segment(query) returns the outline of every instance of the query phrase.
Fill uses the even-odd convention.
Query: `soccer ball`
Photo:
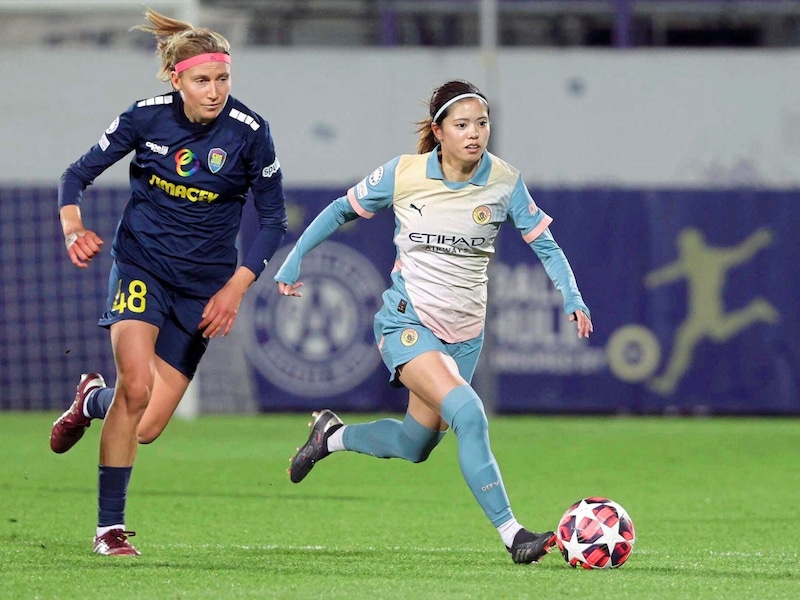
[[[559,522],[556,539],[557,546],[566,560],[573,569],[579,565],[586,569],[595,569],[618,568],[627,560],[631,553],[635,539],[635,531],[633,522],[623,507],[610,499],[602,497],[587,497],[573,504],[564,514]]]

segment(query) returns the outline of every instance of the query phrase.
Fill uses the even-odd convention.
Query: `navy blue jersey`
[[[234,273],[238,257],[236,239],[248,190],[252,190],[260,221],[259,234],[242,263],[258,276],[281,242],[286,229],[285,200],[282,185],[282,175],[267,122],[230,95],[226,106],[214,122],[204,125],[190,122],[185,116],[180,93],[173,93],[136,102],[112,122],[95,145],[63,173],[59,188],[59,206],[80,203],[82,192],[98,175],[131,152],[135,152],[130,164],[131,197],[119,222],[112,246],[112,254],[116,259],[138,265],[188,295],[211,297]]]

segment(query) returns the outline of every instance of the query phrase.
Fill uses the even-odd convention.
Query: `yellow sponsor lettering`
[[[159,187],[164,191],[169,194],[173,196],[175,195],[175,184],[164,180],[160,180],[160,184]]]
[[[210,203],[218,198],[220,194],[209,191],[193,187],[187,187],[183,185],[173,183],[163,179],[154,174],[152,174],[148,184],[162,190],[166,193],[174,197],[185,198],[193,202],[204,201]]]

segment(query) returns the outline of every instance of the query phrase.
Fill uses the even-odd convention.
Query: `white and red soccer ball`
[[[610,499],[602,497],[587,497],[570,506],[560,520],[556,534],[556,543],[564,558],[573,568],[580,566],[586,569],[603,569],[620,567],[630,556],[635,540],[635,531],[633,522],[623,507]]]

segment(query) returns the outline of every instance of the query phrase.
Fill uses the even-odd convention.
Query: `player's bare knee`
[[[118,382],[115,395],[114,404],[123,405],[129,413],[143,413],[149,402],[151,392],[151,388],[145,384],[136,383]]]
[[[145,427],[143,428],[140,426],[137,432],[138,443],[143,445],[147,445],[153,443],[159,437],[163,430],[162,428]]]

